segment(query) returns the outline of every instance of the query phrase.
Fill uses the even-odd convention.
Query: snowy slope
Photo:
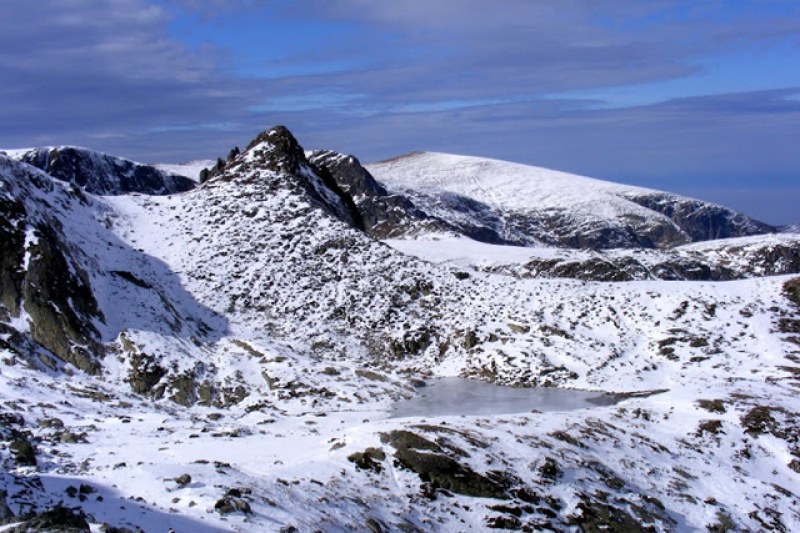
[[[367,166],[377,179],[392,185],[419,189],[442,190],[465,195],[498,207],[515,210],[542,209],[568,209],[576,213],[586,214],[594,212],[598,217],[611,219],[633,214],[653,216],[642,208],[625,200],[624,195],[628,193],[642,195],[658,192],[650,189],[621,185],[543,168],[490,159],[423,151]]]
[[[650,247],[664,247],[699,240],[765,233],[775,229],[722,207],[654,190],[618,184],[536,167],[489,159],[428,152],[415,153],[366,166],[376,179],[394,190],[406,193],[426,211],[446,219],[452,207],[447,194],[468,198],[498,212],[497,231],[510,240],[520,240],[514,233],[522,233],[536,243],[585,248]]]
[[[53,357],[36,339],[37,321],[26,313],[26,291],[15,312],[3,300],[0,361],[2,498],[16,516],[58,504],[81,508],[92,524],[183,531],[271,531],[482,530],[499,525],[565,531],[624,524],[662,531],[697,530],[731,524],[752,530],[800,527],[796,400],[800,293],[789,276],[709,283],[647,281],[612,283],[512,278],[413,258],[357,230],[351,204],[313,166],[288,131],[278,128],[264,132],[205,184],[180,195],[85,195],[29,166],[0,157],[0,237],[18,243],[20,255],[1,267],[24,281],[44,259],[36,245],[41,223],[56,229],[53,241],[77,277],[90,287],[99,312],[87,318],[97,330],[88,336],[103,347],[96,375],[81,372]],[[515,385],[540,384],[620,392],[667,391],[633,396],[617,405],[569,412],[390,419],[390,401],[413,394],[418,380],[457,374]],[[35,466],[21,462],[25,442],[35,449]],[[49,370],[36,363],[32,349],[55,363]]]
[[[639,249],[619,249],[595,251],[536,246],[528,247],[484,243],[461,236],[429,233],[415,238],[387,239],[383,241],[406,254],[435,263],[444,263],[490,272],[529,278],[570,278],[591,281],[627,281],[653,279],[705,281],[726,281],[746,278],[800,273],[800,237],[793,234],[775,234],[706,241],[661,250]]]
[[[216,164],[216,160],[196,160],[184,163],[176,164],[171,164],[163,163],[154,165],[156,168],[169,174],[187,177],[195,181],[199,182],[199,177],[202,170],[210,168]]]

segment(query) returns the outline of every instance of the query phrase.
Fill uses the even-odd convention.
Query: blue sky
[[[628,0],[500,0],[311,1],[207,0],[44,0],[34,3],[6,0],[0,26],[0,147],[54,144],[77,144],[148,162],[214,158],[276,123],[288,125],[306,148],[333,148],[372,161],[414,150],[433,150],[506,159],[687,194],[726,204],[771,223],[800,223],[800,2],[793,0],[728,1]]]

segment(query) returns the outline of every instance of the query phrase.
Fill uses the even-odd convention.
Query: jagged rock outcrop
[[[316,166],[326,168],[336,180],[337,184],[353,198],[357,198],[361,196],[385,196],[389,195],[384,187],[376,181],[372,175],[366,170],[355,156],[343,154],[330,150],[315,150],[307,153],[308,160]]]
[[[308,151],[308,158],[317,168],[329,173],[340,187],[352,198],[361,218],[364,230],[373,237],[380,239],[406,236],[430,232],[450,232],[464,235],[480,241],[501,244],[520,244],[519,240],[505,239],[494,230],[499,216],[489,207],[471,199],[453,194],[443,195],[437,200],[451,216],[440,217],[418,208],[408,195],[388,192],[384,186],[377,182],[356,157],[328,150]]]
[[[191,179],[163,172],[152,166],[142,164],[85,149],[73,147],[49,147],[34,149],[20,155],[20,160],[36,167],[61,180],[72,183],[93,194],[104,195],[116,195],[134,193],[157,195],[173,194],[190,190],[196,185]]]
[[[91,530],[85,513],[80,509],[72,509],[58,505],[40,513],[33,514],[33,516],[26,517],[22,523],[6,531],[13,533],[48,532],[71,533],[89,533]]]
[[[23,202],[10,196],[1,196],[0,201],[0,248],[3,252],[0,256],[0,314],[10,314],[16,317],[19,313],[19,306],[24,275],[23,265],[25,237],[25,226],[26,210]]]
[[[409,227],[422,222],[434,224],[436,223],[415,207],[412,202],[401,195],[389,195],[385,188],[379,184],[355,157],[327,150],[307,152],[308,160],[323,173],[331,176],[339,188],[348,195],[358,213],[363,229],[369,234],[377,238],[386,238],[397,235],[402,235]]]
[[[207,183],[216,179],[230,180],[233,175],[259,168],[282,173],[285,177],[285,185],[289,186],[293,192],[307,195],[333,215],[357,229],[364,229],[361,216],[350,195],[345,192],[327,170],[318,168],[306,159],[305,152],[289,130],[283,126],[277,126],[261,133],[249,143],[244,153],[233,151],[227,161],[219,160],[217,165],[209,171],[203,181]]]

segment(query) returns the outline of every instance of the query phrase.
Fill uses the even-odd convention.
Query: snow
[[[684,260],[688,262],[702,261],[707,265],[731,270],[741,277],[753,277],[780,273],[784,264],[790,265],[787,258],[764,262],[764,256],[777,254],[780,248],[790,251],[800,249],[800,236],[793,234],[773,234],[698,242],[665,250],[619,249],[600,251],[577,250],[543,246],[532,246],[528,247],[490,244],[455,235],[429,233],[412,238],[383,240],[386,244],[403,253],[428,262],[455,267],[518,277],[531,277],[535,275],[538,261],[553,261],[567,263],[587,262],[591,260],[615,261],[629,259],[650,269],[662,264]]]
[[[158,169],[167,173],[186,177],[198,182],[201,171],[212,167],[216,164],[216,160],[195,160],[184,163],[176,164],[161,163],[153,165]]]
[[[546,210],[551,209],[566,210],[573,214],[604,219],[630,215],[652,218],[655,213],[624,198],[626,194],[655,194],[660,191],[638,187],[628,186],[533,166],[490,159],[431,152],[421,152],[365,166],[377,180],[394,189],[404,189],[446,191],[466,196],[503,209],[526,211],[531,209]]]
[[[21,148],[17,149],[0,149],[0,154],[4,154],[8,157],[13,159],[20,160],[28,153],[36,149],[34,148]]]
[[[773,245],[786,245],[793,246],[800,242],[800,238],[798,235],[789,233],[778,233],[772,234],[723,239],[686,244],[675,248],[677,251],[689,251],[706,253],[723,250],[727,248],[738,247],[763,247]]]
[[[544,244],[583,249],[648,248],[664,248],[717,236],[760,234],[775,229],[725,207],[656,190],[619,184],[537,167],[490,159],[439,153],[421,152],[365,166],[391,193],[402,195],[432,219],[441,232],[442,223],[453,231],[469,236],[482,235],[481,240],[525,246],[540,246]],[[419,235],[432,229],[422,224],[392,235]]]
[[[28,269],[30,258],[31,248],[38,244],[38,237],[33,227],[26,228],[24,247],[25,252],[22,265],[24,270]]]
[[[754,531],[777,513],[786,530],[800,529],[800,480],[788,465],[794,451],[796,345],[776,330],[777,320],[797,315],[782,293],[787,276],[720,282],[669,282],[591,283],[572,280],[519,279],[473,271],[467,280],[455,277],[452,266],[516,263],[563,253],[555,249],[494,246],[442,235],[428,240],[376,242],[324,212],[294,186],[297,178],[259,164],[272,148],[266,143],[239,156],[251,168],[212,180],[196,190],[174,196],[87,196],[83,203],[66,186],[0,157],[0,175],[9,193],[25,202],[31,222],[58,223],[74,264],[87,272],[105,320],[97,326],[109,350],[100,376],[89,376],[69,368],[43,373],[0,347],[0,396],[5,407],[21,414],[40,451],[38,469],[14,465],[5,447],[0,452],[5,470],[0,482],[15,513],[27,502],[43,507],[60,501],[86,509],[97,529],[102,522],[150,531],[275,531],[290,525],[302,530],[363,531],[367,519],[380,520],[389,531],[407,527],[428,531],[484,530],[493,505],[522,503],[440,493],[435,501],[420,497],[421,478],[395,463],[381,435],[394,430],[412,431],[465,452],[452,455],[475,472],[506,471],[541,499],[521,516],[532,523],[552,515],[561,529],[583,499],[602,490],[616,509],[651,506],[644,497],[657,497],[678,530],[703,530],[724,515]],[[511,384],[534,384],[613,392],[667,391],[606,406],[567,412],[439,416],[409,420],[389,418],[392,402],[417,394],[411,380],[459,375]],[[417,173],[393,173],[404,187],[451,187],[506,207],[525,209],[517,166],[431,154],[415,158],[437,176],[446,165],[458,165],[472,173],[451,182]],[[173,377],[191,374],[232,396],[241,385],[245,396],[230,405],[178,405],[168,398],[177,391],[171,382],[162,400],[134,394],[128,379],[135,357],[151,356]],[[621,189],[541,170],[538,194],[574,209],[591,209],[587,195],[608,195],[612,214],[635,208],[616,196]],[[247,488],[252,513],[219,514],[215,503],[232,487]],[[377,446],[389,455],[378,472],[357,469],[347,456]],[[749,433],[742,421],[752,409],[771,407],[777,429]],[[87,442],[62,442],[63,431],[42,422],[55,416]],[[96,491],[83,502],[65,495],[66,487],[89,483]],[[562,475],[548,481],[539,473],[547,458],[556,462]],[[712,412],[697,405],[699,400],[723,400],[725,413]],[[468,176],[495,175],[490,192]],[[180,488],[174,478],[188,473],[193,481]],[[702,431],[708,421],[719,422],[719,433]],[[557,498],[560,508],[546,508],[546,498]],[[725,247],[706,243],[701,254]],[[789,237],[743,240],[755,244]]]
[[[449,264],[465,268],[470,267],[484,268],[499,265],[523,264],[533,259],[551,259],[568,257],[572,259],[584,259],[590,257],[590,253],[577,250],[565,251],[559,248],[544,246],[532,246],[528,247],[507,245],[496,245],[482,242],[461,236],[438,234],[426,234],[417,238],[409,239],[384,239],[383,242],[403,253],[432,263]]]

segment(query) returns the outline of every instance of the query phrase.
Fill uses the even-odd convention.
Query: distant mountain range
[[[143,164],[77,147],[62,146],[13,151],[12,156],[19,160],[42,170],[54,177],[77,185],[89,193],[103,195],[115,195],[131,193],[165,195],[191,190],[195,184],[190,178],[162,171],[152,166]]]

